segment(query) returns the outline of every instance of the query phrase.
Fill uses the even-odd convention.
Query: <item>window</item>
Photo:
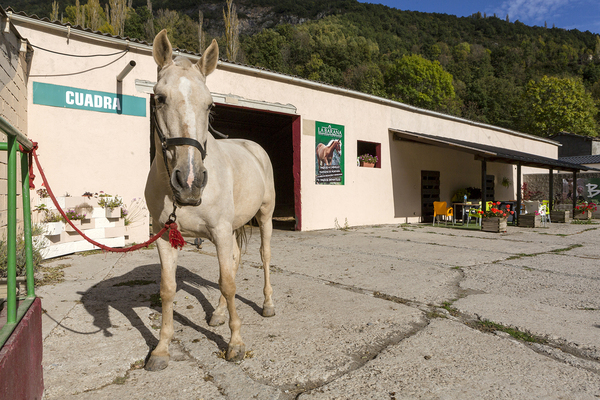
[[[374,167],[377,168],[381,168],[381,144],[373,142],[362,141],[358,140],[357,143],[357,158],[361,156],[366,154],[378,157]]]

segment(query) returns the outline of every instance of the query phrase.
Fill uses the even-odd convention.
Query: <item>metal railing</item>
[[[35,299],[34,270],[32,252],[32,238],[29,178],[29,154],[19,151],[19,143],[24,151],[31,151],[34,145],[28,138],[0,116],[0,130],[7,135],[7,142],[0,143],[0,151],[7,151],[7,230],[6,234],[7,256],[7,293],[6,306],[7,322],[0,330],[0,348],[4,345]],[[21,155],[21,170],[23,213],[23,227],[26,262],[27,292],[26,296],[18,300],[16,295],[17,291],[16,273],[17,249],[17,157],[18,151]]]

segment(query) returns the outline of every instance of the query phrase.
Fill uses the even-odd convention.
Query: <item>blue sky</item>
[[[548,27],[556,26],[557,28],[576,29],[600,34],[600,0],[467,0],[358,0],[365,3],[383,4],[393,8],[405,10],[440,13],[460,16],[468,16],[479,11],[490,16],[495,14],[504,20],[508,13],[510,22],[517,20],[531,26],[544,26],[545,21]]]

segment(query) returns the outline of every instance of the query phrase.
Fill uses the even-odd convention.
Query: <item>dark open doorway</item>
[[[294,128],[298,129],[300,124],[296,123],[299,116],[220,104],[216,104],[213,109],[212,126],[217,130],[231,138],[242,138],[251,140],[262,146],[269,155],[273,166],[276,192],[276,206],[274,216],[274,227],[280,229],[299,229],[299,207],[295,203],[295,188],[299,186],[299,182],[295,182],[294,165]]]

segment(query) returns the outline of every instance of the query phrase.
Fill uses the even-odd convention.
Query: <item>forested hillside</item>
[[[233,23],[239,26],[239,47],[234,53],[227,49],[232,39],[225,36],[224,12],[227,1],[201,0],[108,0],[86,0],[53,3],[47,1],[17,0],[5,2],[1,5],[43,17],[49,17],[103,31],[150,41],[160,29],[167,28],[175,46],[197,52],[214,37],[219,41],[222,55],[237,61],[393,99],[413,105],[542,136],[549,136],[562,130],[596,137],[599,131],[600,79],[600,36],[589,32],[542,27],[529,27],[517,21],[477,13],[469,17],[463,17],[396,10],[380,5],[364,4],[354,0],[233,0]],[[120,3],[123,10],[122,23],[112,10],[118,9]],[[89,15],[98,15],[94,22]]]

